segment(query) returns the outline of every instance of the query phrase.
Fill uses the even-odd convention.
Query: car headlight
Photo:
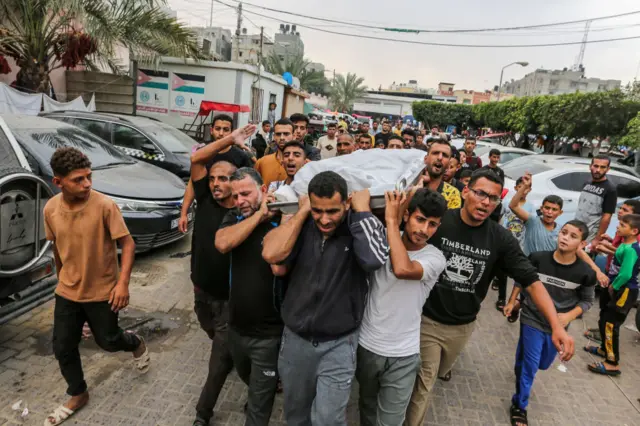
[[[147,201],[127,199],[119,198],[115,197],[111,197],[117,205],[122,212],[149,212],[158,210],[162,210],[179,208],[179,206],[172,206],[151,201]]]

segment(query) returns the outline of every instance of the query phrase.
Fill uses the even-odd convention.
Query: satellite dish
[[[283,78],[290,87],[293,83],[293,75],[289,72],[284,72],[282,76]]]

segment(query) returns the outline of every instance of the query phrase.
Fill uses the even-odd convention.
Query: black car
[[[111,197],[119,207],[135,243],[137,251],[146,251],[179,240],[185,236],[177,229],[185,188],[184,182],[174,175],[164,170],[146,163],[132,159],[101,139],[82,129],[59,121],[41,117],[3,115],[3,119],[20,146],[33,172],[44,179],[56,194],[60,190],[51,183],[53,175],[49,162],[52,155],[57,148],[63,146],[73,146],[85,153],[92,162],[93,189]],[[189,229],[192,229],[192,210],[189,214]]]
[[[127,155],[165,169],[178,176],[186,182],[190,179],[190,156],[192,148],[197,142],[182,132],[171,126],[153,118],[128,115],[71,111],[60,111],[40,114],[45,117],[66,122],[82,128],[107,141]]]

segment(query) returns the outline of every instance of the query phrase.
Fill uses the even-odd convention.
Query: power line
[[[387,31],[393,31],[415,33],[462,33],[506,31],[549,27],[580,23],[585,23],[588,21],[593,21],[609,19],[633,15],[640,14],[640,11],[635,11],[612,15],[593,18],[551,23],[513,27],[491,28],[465,29],[443,29],[439,30],[433,29],[420,29],[398,28],[393,28],[381,26],[379,27],[351,22],[343,21],[327,18],[316,17],[257,5],[243,1],[244,5],[269,11],[279,13],[320,21],[347,25],[371,29],[371,28],[380,29]],[[233,0],[232,1],[238,2],[241,0]]]
[[[428,42],[413,40],[409,40],[395,39],[359,34],[346,33],[313,27],[308,25],[294,22],[289,22],[302,28],[306,28],[312,30],[331,34],[371,40],[386,41],[418,45],[422,45],[444,47],[488,48],[519,48],[542,47],[550,47],[580,45],[583,41],[550,43],[531,44],[495,45],[487,44],[483,45],[473,44],[456,44],[448,43]],[[590,40],[585,43],[589,44],[602,43],[636,39],[640,39],[640,35],[634,36],[605,39]],[[244,12],[259,16],[268,19],[276,21],[281,21],[281,19],[269,16],[256,12],[244,10]],[[235,8],[235,6],[229,5],[219,0],[213,0],[230,8]]]

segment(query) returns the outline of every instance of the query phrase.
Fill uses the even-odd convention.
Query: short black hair
[[[417,144],[411,149],[416,149],[421,150],[425,152],[428,152],[428,149],[426,145],[422,144]]]
[[[294,123],[301,121],[305,121],[305,122],[308,126],[309,122],[309,118],[304,114],[299,113],[295,113],[290,116],[290,120],[293,124]]]
[[[439,138],[431,139],[428,143],[428,152],[430,151],[432,146],[437,144],[440,145],[445,145],[449,147],[452,153],[453,153],[453,148],[451,145],[447,140]]]
[[[360,140],[362,138],[367,138],[371,142],[373,139],[371,135],[367,133],[363,133],[358,136],[358,140]]]
[[[452,145],[451,146],[451,159],[455,159],[459,161],[457,162],[460,162],[460,153],[458,149]]]
[[[475,137],[472,137],[470,136],[465,138],[465,144],[468,140],[469,141],[476,143],[477,142]]]
[[[261,124],[263,126],[267,124],[271,124],[272,123],[268,120],[264,120]]]
[[[607,155],[603,154],[599,154],[595,156],[594,156],[591,161],[591,164],[593,164],[595,160],[606,160],[609,166],[611,161],[610,159]]]
[[[401,136],[408,135],[412,136],[415,141],[416,137],[416,132],[411,129],[406,129],[401,132]]]
[[[543,205],[548,202],[549,203],[558,205],[562,210],[563,206],[563,199],[560,197],[556,195],[547,195],[543,200],[542,205]]]
[[[628,224],[632,229],[636,229],[640,232],[640,214],[629,214],[620,218],[620,222]]]
[[[331,171],[323,171],[314,176],[309,183],[308,190],[309,195],[313,194],[314,195],[321,198],[332,198],[335,193],[339,194],[343,202],[347,200],[348,194],[348,187],[345,179],[335,172]]]
[[[396,140],[401,141],[404,145],[404,139],[400,136],[394,133],[388,137],[387,142],[385,145],[388,145],[392,140]]]
[[[238,169],[230,176],[230,182],[243,180],[244,178],[249,177],[258,185],[256,186],[262,186],[263,182],[262,178],[258,172],[254,169],[249,167],[243,167]]]
[[[586,224],[582,221],[575,219],[573,219],[564,224],[562,228],[563,228],[568,225],[570,225],[576,227],[580,231],[581,235],[581,239],[582,241],[586,240],[589,234],[589,230]]]
[[[494,171],[486,169],[478,169],[472,173],[471,178],[468,185],[469,188],[472,188],[476,182],[480,179],[484,178],[492,182],[499,184],[502,189],[503,187],[503,182],[500,178]]]
[[[333,122],[331,122],[327,124],[327,128],[333,127],[337,127],[337,123]]]
[[[462,171],[460,174],[460,179],[470,177],[472,177],[473,173],[471,170],[467,169],[463,170]]]
[[[423,188],[416,191],[408,206],[408,211],[411,216],[417,208],[418,210],[427,217],[441,218],[447,210],[447,204],[443,196],[439,193],[426,188]]]
[[[305,158],[307,153],[306,153],[304,144],[301,142],[296,140],[292,140],[292,141],[287,142],[284,146],[282,150],[283,154],[288,147],[296,147],[302,150],[304,154]]]
[[[91,168],[91,162],[86,155],[76,148],[72,147],[60,147],[55,151],[50,160],[50,166],[53,171],[55,176],[61,177],[65,177],[74,170]]]
[[[624,205],[627,205],[632,208],[634,214],[640,214],[640,200],[632,199],[630,199],[623,202]]]
[[[293,133],[294,127],[294,126],[292,121],[286,118],[282,118],[277,121],[276,122],[273,127],[275,128],[278,125],[286,125],[291,126],[291,129]]]
[[[496,155],[500,156],[501,154],[500,150],[494,148],[489,151],[489,157]]]
[[[215,126],[216,122],[219,121],[226,121],[230,123],[232,128],[233,126],[233,118],[230,116],[226,114],[217,114],[219,115],[215,115],[213,119],[212,126]]]

